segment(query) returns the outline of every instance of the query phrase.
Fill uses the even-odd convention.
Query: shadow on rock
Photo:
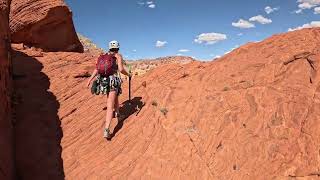
[[[111,136],[111,140],[122,128],[124,123],[128,117],[136,113],[136,115],[139,113],[144,106],[145,104],[141,101],[142,99],[142,97],[135,97],[130,101],[128,100],[122,103],[122,105],[119,110],[121,115],[123,116],[119,121],[115,127]]]
[[[61,180],[65,177],[61,155],[62,150],[60,145],[61,139],[63,136],[60,121],[58,115],[59,104],[56,98],[52,93],[48,91],[50,83],[48,76],[42,72],[43,66],[38,60],[21,52],[15,51],[13,54],[14,90],[15,98],[14,102],[15,124],[15,146],[16,168],[17,178],[22,180],[26,179],[41,180],[46,179]]]

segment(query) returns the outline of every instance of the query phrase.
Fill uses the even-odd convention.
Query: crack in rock
[[[316,54],[309,52],[302,52],[304,53],[297,54],[293,56],[294,57],[289,60],[282,63],[285,65],[287,65],[298,60],[302,60],[301,59],[307,60],[307,61],[312,69],[311,72],[312,70],[311,74],[313,74],[316,70],[315,66],[314,65],[314,61],[309,57],[316,55]],[[313,75],[311,75],[310,80],[309,80],[311,84],[313,84],[313,80],[312,79]]]
[[[304,53],[297,54],[293,56],[294,57],[289,60],[284,62],[284,63],[282,64],[287,65],[295,61],[302,59],[306,59],[313,70],[315,70],[314,63],[310,58],[310,56],[312,56],[316,55],[316,54],[309,52],[302,52]]]
[[[298,178],[302,178],[315,176],[320,177],[320,172],[318,173],[312,173],[305,175],[298,176],[294,175],[290,175],[287,177]]]

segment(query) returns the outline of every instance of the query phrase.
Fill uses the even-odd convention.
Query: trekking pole
[[[130,75],[129,78],[129,102],[131,105],[131,77]],[[131,65],[129,65],[129,74],[131,75]]]

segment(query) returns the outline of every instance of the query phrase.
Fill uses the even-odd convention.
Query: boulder
[[[10,19],[10,25],[12,40],[13,43],[23,43],[27,46],[31,46],[41,48],[45,51],[64,51],[83,52],[83,47],[79,40],[74,27],[72,17],[72,13],[66,4],[61,0],[55,0],[51,1],[47,0],[14,0],[11,2]]]

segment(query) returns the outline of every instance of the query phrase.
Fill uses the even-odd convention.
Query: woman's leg
[[[109,93],[107,101],[107,107],[106,120],[105,129],[109,129],[110,124],[113,117],[113,111],[115,104],[116,96],[117,96],[115,91],[113,91],[109,92]]]
[[[118,116],[120,112],[119,111],[119,100],[118,96],[116,96],[115,103],[115,111],[117,114]]]

